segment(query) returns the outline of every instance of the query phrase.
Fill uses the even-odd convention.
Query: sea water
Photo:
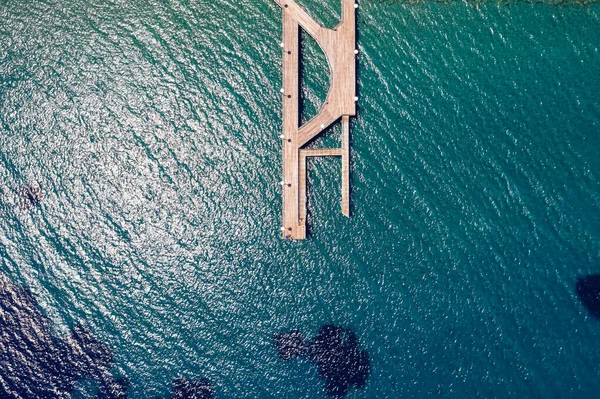
[[[73,326],[84,325],[113,352],[112,375],[130,379],[129,399],[169,397],[174,378],[208,379],[217,398],[325,398],[324,384],[314,364],[304,357],[283,361],[272,341],[279,331],[298,330],[309,340],[327,323],[351,329],[370,358],[370,372],[365,386],[349,390],[347,398],[538,398],[594,398],[600,390],[600,321],[592,317],[576,296],[577,279],[600,271],[600,7],[596,4],[505,3],[361,1],[358,13],[358,115],[352,122],[352,218],[340,214],[340,162],[323,158],[309,162],[309,239],[289,242],[280,238],[281,198],[281,10],[270,0],[30,1],[4,0],[0,4],[0,269],[13,284],[30,290],[56,337],[67,340]],[[327,67],[315,45],[306,37],[305,111],[315,113],[327,90]],[[318,21],[333,27],[340,16],[338,0],[301,2]],[[94,383],[79,380],[73,398],[92,398],[96,389]],[[22,191],[39,186],[42,196],[38,202]],[[335,137],[313,145],[335,145]]]

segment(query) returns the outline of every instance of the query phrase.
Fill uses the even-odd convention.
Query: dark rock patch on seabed
[[[290,332],[281,332],[277,333],[273,339],[273,341],[278,350],[279,355],[281,359],[285,360],[289,360],[295,357],[299,356],[304,355],[306,351],[306,347],[303,335],[299,331],[295,330]]]
[[[113,380],[109,369],[112,365],[112,352],[86,329],[81,327],[74,328],[71,337],[65,340],[52,336],[47,318],[40,311],[35,300],[29,291],[15,285],[4,274],[0,274],[0,399],[11,399],[68,398],[73,391],[78,380],[85,377],[94,378],[100,385],[101,389],[98,398],[126,398],[125,380]]]
[[[124,378],[113,379],[111,378],[103,382],[98,393],[95,397],[95,399],[127,399],[127,392],[130,385],[129,379]]]
[[[578,279],[576,286],[577,295],[578,295],[582,303],[593,317],[600,319],[600,275],[590,275]]]
[[[28,186],[21,189],[19,193],[21,199],[20,203],[21,209],[30,209],[36,207],[41,201],[43,197],[42,190],[39,185],[31,185],[33,186]]]
[[[183,378],[174,379],[171,399],[210,399],[214,398],[214,390],[210,382],[206,379],[191,380]]]
[[[305,353],[311,362],[315,363],[320,376],[325,382],[325,390],[328,396],[341,397],[346,395],[351,387],[359,388],[364,387],[370,373],[370,363],[368,353],[359,349],[359,342],[354,332],[350,329],[329,324],[322,327],[317,335],[305,346],[302,336],[296,331],[289,333],[279,333],[274,336],[274,343],[282,359],[287,360]]]

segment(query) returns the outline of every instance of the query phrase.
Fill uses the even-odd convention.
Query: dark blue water
[[[26,1],[0,1],[0,269],[2,273],[0,321],[0,397],[41,397],[6,387],[60,386],[47,397],[103,397],[166,398],[196,390],[214,398],[327,398],[328,375],[361,377],[349,369],[369,357],[365,384],[349,384],[346,398],[492,397],[497,398],[594,398],[600,388],[600,321],[595,316],[596,280],[579,280],[600,273],[600,11],[599,5],[413,3],[362,1],[359,11],[359,114],[352,124],[352,217],[347,219],[339,213],[340,161],[324,159],[309,163],[309,239],[300,243],[280,240],[281,109],[280,10],[272,1]],[[306,61],[305,111],[315,113],[326,91],[327,75],[318,49],[307,39],[303,45]],[[298,356],[283,360],[273,340],[279,332],[296,330],[303,337]],[[322,22],[332,26],[340,12],[337,0],[301,2]],[[342,335],[321,339],[323,325],[341,326]],[[15,372],[25,358],[31,369]],[[57,361],[64,369],[48,368]]]

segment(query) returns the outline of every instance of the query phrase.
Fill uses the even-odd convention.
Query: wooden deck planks
[[[298,221],[299,197],[298,193],[299,175],[298,171],[299,163],[299,146],[297,142],[299,119],[299,25],[292,13],[284,11],[283,20],[283,66],[283,137],[283,218],[284,236],[296,238],[304,238],[302,231],[298,229]]]
[[[293,0],[273,0],[283,9],[283,140],[283,223],[282,230],[284,238],[301,239],[306,238],[306,158],[313,156],[340,156],[342,160],[342,214],[349,216],[349,117],[356,114],[356,60],[355,47],[356,43],[355,0],[342,0],[342,21],[335,29],[328,29],[321,26],[310,17],[306,11]],[[299,63],[299,31],[300,27],[312,36],[325,52],[331,73],[330,86],[326,100],[318,115],[302,126],[299,126],[299,92],[300,88]],[[304,146],[341,118],[342,120],[342,148],[332,149],[303,149]]]
[[[342,162],[342,213],[349,218],[350,215],[350,192],[349,171],[350,173],[349,135],[350,125],[349,116],[342,116],[342,146],[341,150]]]

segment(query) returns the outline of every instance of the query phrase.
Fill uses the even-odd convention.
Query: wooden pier
[[[356,31],[355,0],[342,0],[342,22],[333,29],[324,28],[316,22],[293,0],[273,0],[283,9],[283,40],[281,45],[283,52],[283,132],[282,136],[283,150],[283,224],[281,228],[284,238],[295,239],[306,239],[306,201],[307,157],[340,156],[342,161],[342,213],[348,217],[350,213],[349,144],[350,116],[354,116],[356,112]],[[299,43],[300,28],[307,32],[324,51],[330,68],[330,88],[324,104],[317,116],[300,126],[299,121],[300,64]],[[306,144],[340,119],[342,126],[341,148],[329,149],[305,149]]]

